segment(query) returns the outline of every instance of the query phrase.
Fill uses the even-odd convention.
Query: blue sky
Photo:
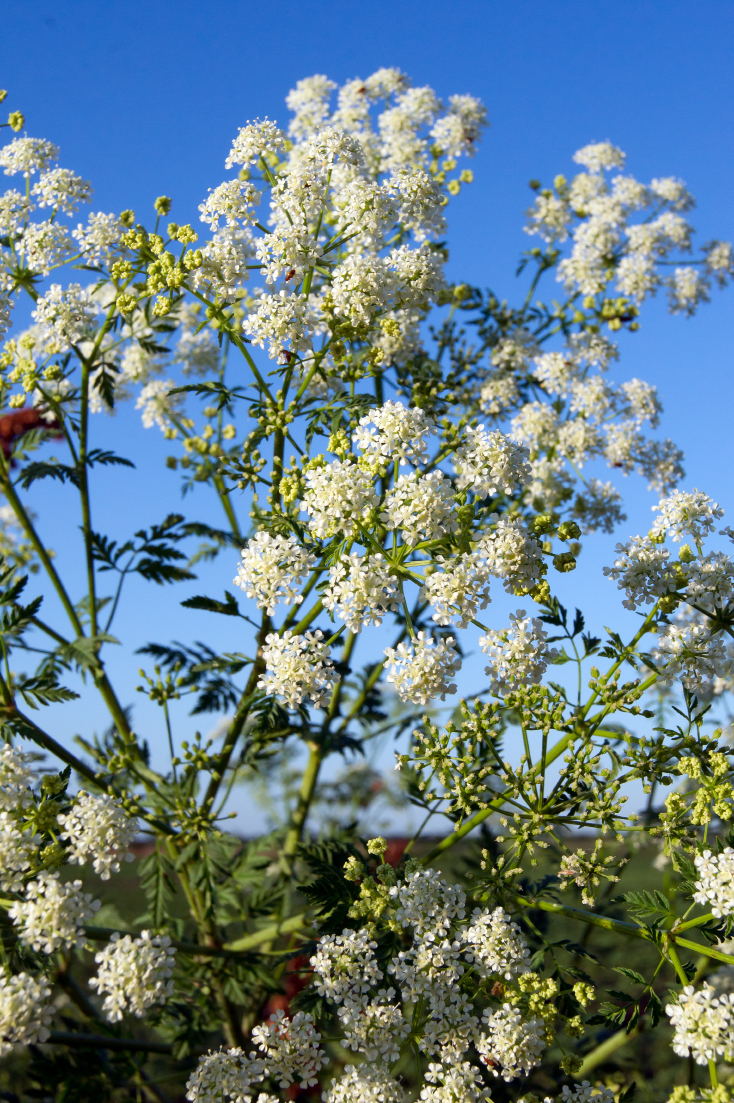
[[[572,171],[571,153],[591,140],[611,139],[628,153],[627,169],[641,180],[667,174],[683,178],[699,202],[692,219],[701,239],[734,237],[734,160],[730,77],[734,55],[734,4],[721,2],[527,0],[344,2],[325,0],[279,6],[244,0],[87,2],[6,4],[1,85],[11,90],[6,106],[25,111],[28,134],[51,139],[61,147],[61,162],[94,182],[94,210],[114,211],[132,206],[146,220],[157,194],[171,195],[176,221],[196,221],[198,202],[225,176],[223,162],[233,136],[249,117],[285,118],[284,96],[297,79],[321,71],[339,82],[389,64],[403,68],[417,84],[429,83],[442,95],[468,91],[486,101],[492,126],[473,165],[476,180],[452,206],[450,276],[485,286],[512,300],[522,292],[514,276],[518,252],[529,244],[520,227],[531,196],[527,180]],[[658,385],[666,407],[663,430],[686,450],[687,489],[697,485],[734,510],[731,488],[732,291],[721,293],[692,320],[668,316],[663,300],[647,305],[640,333],[622,337],[622,360],[613,373],[619,380],[638,376]],[[176,477],[160,467],[170,449],[156,431],[144,431],[132,409],[99,421],[100,441],[139,459],[134,477],[105,472],[95,520],[121,537],[176,506]],[[216,638],[227,647],[241,647],[234,626],[213,624],[210,615],[180,611],[173,594],[140,587],[120,621],[119,632],[138,646],[156,622],[157,638]],[[571,602],[579,591],[596,627],[619,620],[615,587],[599,578],[614,541],[603,537],[585,550],[576,575],[562,582]],[[34,503],[61,563],[74,570],[75,524],[57,487],[38,490]],[[629,518],[619,536],[648,528],[653,499],[636,479],[624,482]],[[63,736],[102,725],[102,715],[68,705],[53,718]],[[135,669],[115,658],[126,699],[134,699]],[[210,592],[230,583],[233,567],[218,566],[205,583]],[[188,513],[218,519],[196,495],[184,505]]]

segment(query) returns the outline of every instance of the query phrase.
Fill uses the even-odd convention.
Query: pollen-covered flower
[[[4,1057],[17,1046],[27,1046],[48,1040],[53,1011],[50,1001],[51,990],[44,977],[35,977],[25,972],[12,976],[0,975],[0,1057]]]
[[[100,901],[93,901],[92,896],[81,892],[82,881],[60,883],[59,874],[41,870],[36,879],[27,885],[25,899],[12,904],[7,914],[18,929],[18,939],[35,950],[50,954],[56,950],[83,946],[85,939],[83,924],[88,923],[100,906]]]
[[[265,609],[268,615],[272,615],[281,601],[286,605],[302,603],[303,599],[298,590],[316,562],[315,556],[300,546],[295,536],[273,535],[265,531],[258,531],[242,550],[237,576],[233,583],[242,589],[248,598],[255,599],[259,608]]]
[[[319,630],[299,635],[288,630],[281,636],[273,632],[267,636],[262,652],[266,668],[265,674],[258,680],[258,688],[266,693],[276,695],[293,708],[309,698],[317,709],[325,706],[334,677],[334,668],[329,658],[330,649],[323,640],[323,633]]]
[[[150,931],[143,930],[139,938],[133,939],[128,934],[121,938],[119,932],[113,933],[109,945],[95,955],[95,961],[99,967],[96,975],[88,983],[101,995],[105,995],[103,1010],[109,1022],[119,1022],[126,1010],[141,1019],[151,1006],[164,1003],[173,992],[173,982],[169,979],[172,973],[175,953],[167,936],[151,936]]]
[[[386,681],[393,684],[401,701],[424,705],[434,698],[440,696],[441,700],[445,700],[446,695],[456,693],[457,685],[449,680],[460,670],[461,661],[454,647],[454,638],[450,636],[439,641],[428,637],[422,630],[411,643],[399,642],[397,649],[385,648],[387,674]]]
[[[59,837],[70,843],[65,853],[68,861],[72,864],[82,865],[91,860],[95,873],[100,875],[102,880],[108,880],[112,871],[118,872],[123,855],[132,858],[127,851],[138,829],[138,822],[126,812],[120,800],[107,794],[93,795],[82,790],[76,795],[70,811],[58,817],[58,823],[63,829]]]

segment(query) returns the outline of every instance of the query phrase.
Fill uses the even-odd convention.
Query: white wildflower
[[[56,168],[42,173],[39,179],[31,190],[31,194],[36,198],[40,208],[47,207],[62,211],[67,214],[73,214],[80,202],[90,202],[93,190],[90,183],[84,180],[72,171],[61,168]]]
[[[92,795],[82,790],[75,796],[71,809],[58,817],[58,823],[63,829],[59,838],[69,841],[70,845],[65,852],[68,861],[72,864],[82,865],[91,860],[95,873],[99,874],[102,880],[108,880],[112,871],[118,872],[123,855],[129,859],[128,848],[138,829],[137,819],[129,816],[119,799],[106,794]]]
[[[405,407],[402,402],[387,401],[382,407],[370,410],[361,420],[352,438],[365,454],[382,463],[397,461],[401,464],[425,462],[427,458],[427,438],[436,433],[436,422],[421,409]]]
[[[508,374],[492,373],[483,384],[480,390],[479,404],[482,411],[494,417],[498,417],[513,407],[518,405],[520,401],[520,392],[514,375]]]
[[[398,219],[406,230],[412,231],[414,237],[419,242],[427,238],[441,236],[446,230],[446,222],[444,214],[445,198],[438,184],[422,169],[402,169],[393,174],[388,183],[399,202]]]
[[[523,1022],[521,1012],[506,1002],[501,1009],[494,1011],[488,1009],[482,1014],[489,1032],[477,1041],[477,1050],[481,1059],[495,1076],[500,1076],[507,1082],[529,1072],[540,1063],[541,1053],[546,1047],[542,1020],[532,1019]]]
[[[267,119],[247,123],[245,127],[239,129],[238,135],[233,142],[231,150],[225,162],[225,167],[229,169],[236,165],[256,164],[264,154],[269,153],[278,155],[283,151],[285,136],[275,123]]]
[[[723,919],[734,912],[734,849],[727,847],[718,855],[707,849],[695,856],[694,862],[698,873],[693,896],[694,901],[709,909],[716,918]]]
[[[318,74],[298,81],[295,88],[289,92],[286,98],[286,106],[296,114],[289,127],[289,132],[295,139],[305,139],[327,119],[329,114],[329,100],[337,85],[323,75]]]
[[[732,654],[723,637],[714,631],[708,623],[668,624],[657,640],[657,645],[652,651],[653,658],[660,668],[661,681],[669,686],[680,680],[684,686],[692,692],[704,696],[709,696],[717,679],[728,679],[732,673]]]
[[[324,1103],[407,1103],[407,1097],[403,1088],[390,1074],[383,1064],[371,1064],[366,1062],[358,1066],[346,1065],[342,1077],[332,1080],[329,1089],[323,1096]]]
[[[480,1071],[468,1062],[459,1062],[452,1060],[441,1063],[430,1063],[424,1079],[429,1083],[421,1089],[420,1100],[424,1103],[490,1103],[491,1093],[482,1081]]]
[[[360,523],[366,524],[378,501],[371,475],[360,466],[336,460],[331,463],[307,471],[305,475],[306,489],[301,506],[309,515],[309,529],[322,540],[342,531],[347,536],[354,536]]]
[[[95,961],[99,967],[96,975],[88,982],[100,995],[104,995],[103,1010],[109,1022],[119,1022],[125,1010],[142,1019],[149,1008],[157,1004],[164,1004],[173,991],[173,982],[168,978],[172,975],[175,953],[167,936],[153,936],[145,929],[138,938],[132,939],[129,934],[121,938],[118,931],[113,934],[109,945],[95,955]]]
[[[24,751],[9,744],[5,744],[0,752],[0,810],[7,812],[26,807],[31,803],[30,787],[37,778],[37,773],[32,766],[35,755],[31,752]]]
[[[362,1004],[372,985],[380,981],[383,975],[377,963],[374,952],[377,946],[366,931],[355,931],[344,929],[341,935],[324,935],[319,939],[317,952],[309,960],[316,976],[316,987],[319,994],[337,1003]]]
[[[391,988],[379,992],[372,1001],[359,1004],[349,1003],[340,1008],[338,1013],[341,1026],[344,1032],[341,1044],[350,1049],[362,1052],[368,1061],[374,1062],[380,1059],[388,1064],[398,1060],[401,1047],[410,1030],[409,1024],[403,1016],[400,1006],[391,1002],[396,992]]]
[[[488,520],[494,524],[494,529],[482,537],[477,550],[486,562],[488,571],[494,576],[503,580],[505,590],[510,593],[528,593],[543,576],[545,569],[541,544],[529,533],[522,519],[503,516],[493,513]]]
[[[79,249],[84,254],[86,263],[99,264],[109,263],[115,253],[119,252],[120,247],[119,243],[125,229],[113,214],[93,213],[89,217],[87,227],[79,224],[73,234],[79,245]]]
[[[210,289],[221,301],[232,301],[237,299],[243,284],[250,280],[247,265],[253,259],[254,251],[252,234],[249,228],[237,228],[227,227],[218,231],[202,250],[202,267],[194,270],[192,283],[195,290],[208,292]]]
[[[617,525],[627,519],[621,508],[622,497],[610,482],[605,483],[593,478],[587,481],[576,498],[573,506],[572,515],[580,523],[583,533],[587,534],[600,530],[610,534]]]
[[[442,556],[437,556],[437,561],[444,569],[428,575],[420,591],[420,599],[428,601],[433,609],[432,620],[443,626],[456,622],[460,628],[465,628],[476,615],[479,609],[484,609],[490,601],[489,585],[486,566],[480,554],[475,552],[458,555],[452,559],[446,559]]]
[[[465,955],[468,961],[473,962],[479,973],[486,977],[497,975],[508,981],[529,971],[530,956],[528,947],[517,924],[511,921],[502,907],[497,907],[492,911],[473,910],[470,925],[461,931],[461,940],[467,948]]]
[[[31,223],[26,227],[16,248],[20,250],[28,267],[47,276],[53,268],[62,265],[72,254],[74,247],[66,226],[49,221]]]
[[[44,977],[22,972],[14,976],[0,975],[0,1057],[4,1057],[18,1046],[27,1046],[48,1040],[53,1011],[50,1001],[51,990]]]
[[[684,182],[672,177],[665,178],[653,178],[650,185],[650,190],[653,194],[678,210],[685,210],[694,206],[694,199],[687,190]]]
[[[272,633],[267,636],[261,653],[267,670],[258,682],[258,688],[268,694],[275,694],[293,709],[309,697],[316,708],[324,708],[335,674],[329,658],[330,648],[323,642],[323,633],[319,630],[302,635],[294,634],[289,629],[282,636]]]
[[[68,351],[72,344],[76,344],[92,333],[97,309],[87,291],[78,284],[71,284],[64,288],[58,284],[52,284],[49,290],[37,300],[33,316],[37,323],[48,331],[45,343],[46,353],[54,354]]]
[[[263,1055],[262,1059],[265,1073],[277,1080],[281,1088],[286,1088],[297,1079],[302,1088],[316,1085],[318,1071],[329,1062],[319,1044],[321,1036],[315,1029],[313,1017],[309,1013],[299,1012],[289,1019],[280,1011],[270,1017],[269,1022],[255,1027],[252,1032],[252,1039]]]
[[[618,588],[625,591],[626,595],[623,605],[627,608],[634,611],[638,606],[655,602],[661,596],[676,589],[679,581],[670,562],[670,555],[667,549],[659,543],[653,541],[647,536],[643,537],[635,536],[625,544],[619,543],[615,549],[617,556],[612,567],[603,567],[604,575],[617,581]]]
[[[466,896],[460,886],[449,884],[436,869],[421,869],[408,874],[402,882],[389,890],[397,906],[395,920],[404,927],[411,926],[418,935],[431,931],[442,935],[448,931],[453,921],[465,917]]]
[[[667,1005],[665,1010],[671,1020],[674,1032],[672,1047],[675,1053],[682,1057],[692,1056],[696,1064],[703,1065],[722,1057],[730,1061],[734,1050],[734,994],[726,993],[717,996],[713,987],[705,981],[702,988],[696,991],[692,985],[685,986],[676,1001]]]
[[[593,173],[598,173],[605,169],[624,167],[625,155],[621,149],[612,145],[609,141],[597,143],[592,143],[577,151],[572,157],[575,162],[582,165]]]
[[[539,619],[527,617],[524,610],[518,610],[515,615],[510,615],[511,627],[499,631],[490,630],[479,641],[480,649],[489,656],[490,662],[484,672],[490,677],[490,691],[496,695],[504,694],[521,685],[539,684],[548,666],[556,658],[558,651],[547,646],[543,624]]]
[[[259,608],[265,609],[268,615],[272,615],[281,601],[286,605],[303,603],[303,596],[297,592],[304,580],[315,565],[317,559],[299,544],[295,536],[273,535],[264,531],[258,531],[252,539],[243,547],[234,584],[242,589],[248,598],[255,599]]]
[[[684,313],[691,317],[700,304],[710,301],[710,283],[706,274],[691,266],[680,266],[675,268],[673,275],[667,280],[669,307],[671,313]]]
[[[402,604],[402,596],[385,560],[378,555],[361,556],[355,552],[347,556],[343,556],[331,567],[329,583],[322,596],[323,606],[344,621],[351,632],[360,632],[363,627],[381,624],[384,616],[390,611],[397,611]]]
[[[241,222],[251,224],[258,220],[254,208],[260,203],[261,195],[249,181],[233,180],[224,182],[215,188],[210,190],[206,200],[199,205],[200,221],[207,223],[214,232],[219,228],[220,218],[227,226],[236,227]]]
[[[449,680],[460,670],[461,661],[454,647],[454,638],[450,636],[439,641],[427,637],[425,632],[421,631],[412,643],[399,642],[397,649],[385,648],[387,675],[386,682],[393,684],[401,701],[424,705],[434,698],[440,696],[441,700],[445,700],[446,695],[456,693],[457,685]]]
[[[85,939],[83,924],[89,922],[100,906],[100,901],[92,901],[92,895],[81,893],[82,881],[61,883],[58,874],[41,871],[36,879],[26,886],[26,899],[14,902],[8,910],[8,916],[19,930],[18,935],[20,942],[37,950],[50,954],[56,950],[83,946]]]
[[[510,496],[526,484],[530,471],[527,461],[528,454],[526,448],[514,442],[506,435],[496,430],[486,430],[482,424],[475,427],[466,426],[466,440],[454,453],[453,462],[457,475],[457,485],[460,490],[471,489],[480,499],[500,492]]]
[[[10,143],[0,148],[0,166],[4,171],[5,175],[11,176],[21,172],[28,175],[46,170],[52,162],[58,158],[59,150],[54,144],[46,140],[26,137],[14,138]]]
[[[200,1058],[197,1067],[187,1082],[186,1099],[193,1103],[252,1103],[250,1088],[264,1078],[263,1063],[252,1055],[248,1057],[240,1048],[211,1052]]]
[[[0,811],[0,888],[5,891],[14,892],[22,892],[24,876],[36,855],[37,839],[32,828],[22,826],[12,814],[6,811]]]
[[[698,543],[715,530],[717,521],[724,517],[724,510],[705,493],[695,489],[691,492],[676,490],[661,500],[657,506],[653,506],[652,510],[661,514],[655,522],[654,531],[660,534],[664,533],[677,543],[690,536]]]
[[[369,328],[376,316],[389,308],[392,304],[395,278],[384,258],[357,253],[352,253],[334,269],[330,293],[335,313],[346,319],[353,326],[359,328]]]
[[[271,359],[282,359],[289,345],[288,355],[309,350],[312,346],[311,326],[313,322],[312,311],[306,301],[284,290],[274,294],[263,294],[257,302],[257,310],[244,319],[243,328],[255,345],[263,347],[268,343],[268,354]]]
[[[404,543],[415,546],[424,540],[433,540],[457,530],[459,525],[454,512],[454,489],[449,479],[440,471],[434,470],[422,476],[414,472],[402,475],[385,497],[383,520],[389,530],[401,530]]]
[[[172,428],[171,418],[180,414],[182,406],[182,395],[170,395],[175,386],[174,380],[151,380],[143,386],[136,402],[136,409],[142,409],[142,424],[146,429],[156,425],[163,431]]]

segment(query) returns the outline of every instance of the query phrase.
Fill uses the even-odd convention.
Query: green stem
[[[283,848],[283,855],[287,860],[293,857],[300,841],[307,816],[313,797],[324,753],[322,745],[309,741],[309,758],[303,775],[297,803],[291,815],[289,827]]]

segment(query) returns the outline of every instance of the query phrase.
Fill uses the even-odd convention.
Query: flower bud
[[[172,202],[171,197],[159,196],[154,203],[154,209],[159,215],[164,216],[168,214],[171,208]]]

